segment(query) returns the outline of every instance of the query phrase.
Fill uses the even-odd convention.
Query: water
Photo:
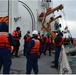
[[[76,74],[76,55],[74,56],[68,56],[69,63],[72,70],[72,74]]]
[[[72,44],[68,45],[66,45],[65,48],[65,50],[67,54],[70,67],[72,71],[72,74],[76,74],[76,46],[75,46]]]

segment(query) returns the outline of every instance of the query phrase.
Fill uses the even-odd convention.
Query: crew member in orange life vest
[[[41,36],[39,31],[38,33],[38,39],[40,42],[40,51],[39,49],[40,53],[40,57],[42,53],[41,46]]]
[[[38,34],[38,39],[41,43],[41,36],[39,31]]]
[[[49,56],[51,56],[51,37],[49,32],[48,31],[46,38],[46,43],[45,48],[44,55],[46,55],[46,51],[49,50]]]
[[[39,50],[40,46],[40,41],[38,39],[38,31],[36,30],[35,29],[32,33],[33,36],[30,42],[28,43],[26,51],[26,56],[27,60],[26,67],[26,74],[30,74],[33,68],[34,73],[37,74],[38,74],[38,58],[40,54]]]
[[[21,34],[20,27],[16,27],[16,30],[13,31],[12,35],[16,43],[16,47],[15,45],[13,52],[12,53],[12,56],[15,52],[15,57],[19,57],[18,54],[20,44]]]
[[[10,67],[12,63],[11,58],[11,50],[12,52],[11,46],[15,46],[15,42],[11,34],[9,33],[8,32],[8,25],[4,22],[3,21],[0,25],[0,72],[3,65],[3,74],[9,74],[10,70]]]
[[[61,32],[60,31],[54,41],[55,43],[55,58],[53,62],[51,62],[55,64],[54,65],[50,67],[54,68],[58,68],[58,62],[61,49],[62,46],[65,40],[65,38],[63,38],[63,33]]]
[[[31,39],[31,38],[30,34],[29,36],[30,32],[31,31],[27,31],[26,35],[24,37],[24,46],[23,55],[25,56],[26,55],[26,51],[27,45]]]
[[[46,38],[44,34],[42,34],[41,37],[41,54],[44,53],[44,52],[45,47],[44,49],[45,45]]]

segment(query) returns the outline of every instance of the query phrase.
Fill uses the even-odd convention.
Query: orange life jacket
[[[64,44],[65,37],[64,39],[63,37],[62,39],[58,44],[54,43],[55,46],[60,46]]]
[[[73,42],[76,47],[76,40],[73,41]]]
[[[29,35],[26,35],[26,40],[24,41],[28,42],[32,39],[31,38]]]
[[[41,43],[44,43],[45,42],[43,38],[42,39]]]
[[[8,33],[6,32],[0,32],[0,48],[9,48],[7,49],[11,50],[11,46],[9,41],[8,40]]]
[[[51,37],[47,38],[49,37],[46,38],[46,43],[50,44],[51,42]]]
[[[19,40],[21,38],[14,38],[15,37],[20,33],[15,30],[12,34],[13,38],[15,39],[13,40]]]
[[[40,46],[40,41],[35,39],[33,39],[35,42],[35,44],[30,51],[30,54],[33,54],[38,53],[39,56],[40,54],[39,50]]]

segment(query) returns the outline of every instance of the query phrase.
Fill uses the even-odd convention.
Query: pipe
[[[35,26],[35,19],[34,15],[32,11],[29,7],[30,6],[27,6],[24,2],[20,1],[17,2],[19,2],[23,4],[23,5],[28,11],[31,17],[32,21],[32,32],[35,28],[34,29]]]

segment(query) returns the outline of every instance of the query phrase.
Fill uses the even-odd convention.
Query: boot
[[[53,63],[55,63],[55,61],[50,62]]]
[[[54,68],[58,69],[58,65],[57,66],[56,64],[50,67]]]

